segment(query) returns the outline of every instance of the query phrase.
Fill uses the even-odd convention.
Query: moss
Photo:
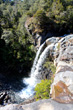
[[[45,62],[43,66],[47,68],[50,68],[53,73],[54,75],[56,71],[56,68],[53,63],[52,61],[48,61],[48,58],[46,62]]]
[[[57,49],[60,50],[60,43],[58,43]]]

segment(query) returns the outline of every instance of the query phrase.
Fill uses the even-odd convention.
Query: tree
[[[60,15],[60,11],[61,13],[64,9],[62,3],[61,4],[60,0],[56,0],[58,1],[54,0],[54,2],[52,4],[52,13],[55,15]]]
[[[0,39],[3,31],[1,24],[3,16],[3,14],[1,10],[0,11]]]
[[[43,28],[44,28],[44,26],[47,21],[47,17],[44,11],[40,10],[39,10],[34,14],[35,20],[36,18],[36,22],[38,26],[38,27]]]
[[[0,4],[3,3],[3,0],[0,0]]]
[[[2,34],[3,31],[1,25],[0,26],[0,39]]]

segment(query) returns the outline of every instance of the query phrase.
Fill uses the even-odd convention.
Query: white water
[[[30,97],[30,96],[34,96],[32,95],[36,92],[34,92],[34,89],[36,85],[36,84],[40,82],[40,78],[39,80],[37,77],[39,74],[39,72],[42,68],[42,66],[46,58],[49,54],[49,51],[51,47],[53,47],[54,44],[52,44],[46,47],[42,53],[40,52],[42,51],[44,44],[42,44],[39,49],[37,53],[34,61],[33,66],[31,70],[31,73],[29,78],[25,78],[23,79],[23,83],[27,85],[28,86],[21,90],[21,92],[19,94],[21,98],[26,98],[26,99]],[[41,53],[41,55],[39,54]],[[39,56],[40,55],[40,58]]]
[[[36,66],[39,56],[42,51],[45,44],[44,42],[39,48],[39,49],[36,54],[36,56],[34,60],[34,62],[31,70],[31,74],[33,74],[36,68]]]
[[[39,73],[39,72],[41,69],[44,62],[49,54],[49,52],[50,48],[54,46],[54,44],[50,44],[52,45],[47,46],[40,56],[39,60],[38,61],[36,67],[36,71],[35,69],[34,73],[31,74],[31,77],[35,77],[36,79],[36,77]]]

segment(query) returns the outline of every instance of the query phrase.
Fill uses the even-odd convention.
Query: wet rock
[[[7,91],[2,91],[4,92],[0,92],[0,105],[4,105],[12,103],[11,102],[11,98],[8,93]]]
[[[5,92],[1,92],[0,95],[0,104],[3,104],[5,99],[7,95],[7,93]]]
[[[26,99],[21,99],[21,98],[16,92],[12,91],[8,91],[8,95],[10,98],[10,103],[17,103],[18,104],[24,101]]]
[[[43,79],[50,79],[53,73],[52,72],[50,68],[47,68],[43,66],[41,70],[39,71],[39,75],[37,75],[37,78],[42,80]]]
[[[51,44],[52,43],[57,43],[58,42],[60,38],[53,37],[48,39],[45,41],[45,42],[47,46]]]
[[[19,103],[24,101],[24,99],[22,99],[18,96],[20,95],[18,95],[13,91],[2,91],[4,92],[0,92],[0,105],[6,105],[12,103]]]

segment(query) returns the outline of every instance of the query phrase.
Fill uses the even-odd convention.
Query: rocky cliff
[[[56,73],[54,79],[54,81],[51,87],[51,91],[52,97],[53,99],[59,102],[66,103],[73,103],[73,35],[68,35],[70,36],[67,36],[58,41],[57,47],[55,51],[56,51],[56,53],[54,57],[55,57],[54,63],[56,66]]]
[[[37,102],[34,102],[29,104],[23,105],[25,104],[14,105],[16,104],[11,104],[4,107],[1,107],[0,110],[73,110],[73,36],[72,34],[67,36],[66,36],[62,38],[54,38],[54,37],[49,39],[45,41],[46,46],[51,45],[49,44],[54,43],[54,46],[51,48],[50,49],[49,55],[53,57],[54,61],[54,65],[56,65],[56,73],[55,73],[53,82],[51,86],[51,92],[50,90],[51,99],[41,100]]]
[[[47,32],[48,27],[44,30],[46,31],[41,32],[43,31],[40,29],[39,30],[37,26],[35,22],[34,24],[34,18],[32,17],[30,18],[28,18],[25,23],[25,27],[28,33],[33,36],[34,42],[34,46],[35,44],[36,48],[40,48],[38,47],[48,38],[52,37],[54,35],[58,35],[53,32],[54,31],[50,32],[49,29]],[[50,27],[49,26],[49,28],[50,28]]]

